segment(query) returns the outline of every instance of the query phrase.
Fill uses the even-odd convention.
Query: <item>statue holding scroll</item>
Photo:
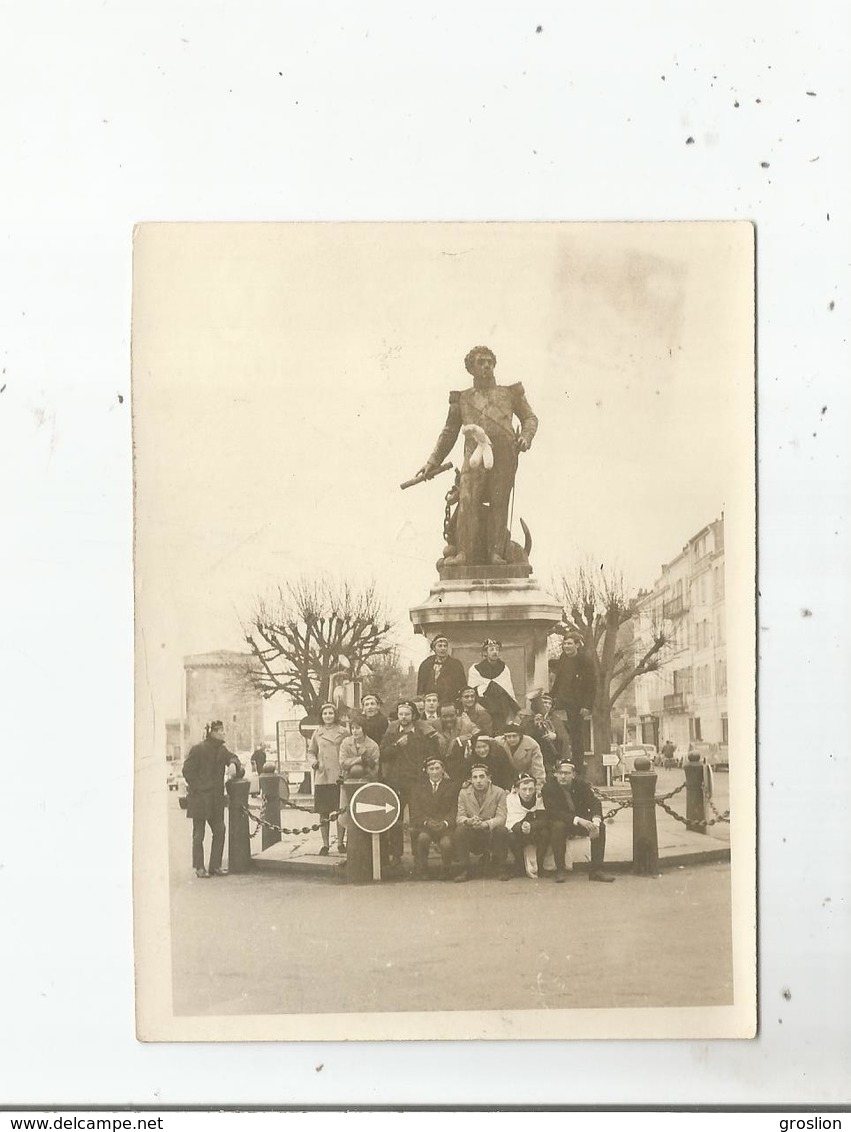
[[[521,383],[505,386],[497,386],[494,375],[496,357],[488,347],[476,346],[465,357],[465,367],[473,377],[472,388],[450,392],[448,417],[432,453],[415,477],[418,482],[432,478],[452,449],[460,433],[464,434],[464,458],[458,485],[458,508],[453,524],[453,543],[446,548],[443,566],[504,566],[510,561],[512,544],[509,529],[509,505],[515,479],[519,453],[529,449],[538,425]],[[520,421],[519,428],[515,430],[514,417]]]

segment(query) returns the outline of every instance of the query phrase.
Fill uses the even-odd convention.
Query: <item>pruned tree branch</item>
[[[252,652],[254,685],[265,698],[284,691],[297,705],[311,712],[329,698],[332,679],[340,671],[347,671],[353,679],[359,677],[365,666],[393,650],[388,641],[393,625],[373,583],[359,587],[347,580],[337,580],[328,576],[312,577],[303,576],[279,586],[274,600],[257,599],[254,610],[244,628],[245,638]]]

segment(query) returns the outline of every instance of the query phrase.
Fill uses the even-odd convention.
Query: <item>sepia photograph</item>
[[[132,333],[135,597],[134,909],[137,1033],[142,1041],[626,1038],[752,1038],[756,1033],[754,227],[746,222],[542,223],[150,223],[135,228]]]

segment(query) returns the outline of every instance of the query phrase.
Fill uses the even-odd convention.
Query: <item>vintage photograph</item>
[[[136,715],[134,861],[137,1033],[142,1041],[754,1037],[756,1022],[755,841],[755,489],[754,230],[748,223],[628,223],[142,224],[135,229],[132,338],[135,495]]]

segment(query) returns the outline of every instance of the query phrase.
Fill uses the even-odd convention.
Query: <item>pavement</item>
[[[331,852],[329,856],[319,856],[322,841],[319,832],[284,836],[281,841],[264,851],[261,847],[262,832],[252,837],[252,862],[257,869],[325,877],[330,880],[345,880],[345,856],[336,852],[336,831],[332,829]],[[660,867],[668,868],[730,859],[730,825],[726,822],[718,822],[703,833],[692,832],[657,806],[657,833]],[[628,808],[619,812],[607,826],[606,841],[606,865],[613,872],[631,871],[632,866],[632,811]],[[308,813],[282,808],[281,825],[287,828],[301,828],[316,822],[311,799],[303,795],[293,795],[289,801]],[[683,771],[676,769],[658,769],[656,794],[666,794],[683,784]],[[729,808],[729,779],[727,773],[715,773],[713,804],[721,814]],[[585,839],[574,839],[571,844],[575,867],[581,871],[589,867],[589,842]],[[611,788],[611,803],[603,805],[604,814],[621,799],[630,798],[631,791],[628,783]],[[685,790],[666,803],[677,812],[685,815]],[[407,874],[413,869],[408,836],[403,867]],[[252,808],[259,805],[259,799],[252,799]],[[259,828],[252,821],[251,830]]]
[[[671,832],[687,839],[676,853],[660,820],[663,869],[656,876],[634,876],[624,860],[613,884],[593,884],[578,869],[560,886],[549,878],[473,879],[463,885],[398,881],[353,887],[345,884],[339,856],[312,859],[316,844],[311,838],[296,839],[300,856],[274,864],[274,853],[258,854],[250,871],[207,880],[197,880],[191,868],[191,825],[171,793],[168,821],[173,1005],[176,1015],[194,1016],[401,1011],[623,1007],[719,1006],[732,1002],[731,870],[726,860],[713,860],[712,853],[729,854],[724,837]],[[628,809],[618,815],[610,828],[612,846],[622,846],[632,835]],[[706,862],[698,867],[681,866],[688,859]],[[298,814],[299,823],[314,823],[310,816]],[[694,838],[702,851],[695,858]]]

